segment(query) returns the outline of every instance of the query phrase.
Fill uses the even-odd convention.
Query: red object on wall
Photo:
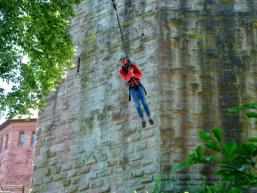
[[[0,185],[25,185],[26,189],[31,187],[32,181],[32,164],[34,149],[34,143],[36,139],[36,134],[37,119],[12,119],[14,120],[9,120],[0,125]]]

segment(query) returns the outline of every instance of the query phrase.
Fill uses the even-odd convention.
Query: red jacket
[[[136,65],[131,63],[131,67],[133,68],[133,74],[128,71],[127,73],[122,67],[120,70],[120,74],[124,80],[128,81],[128,85],[131,86],[133,86],[133,82],[131,81],[133,78],[138,82],[136,83],[140,83],[141,82],[142,74],[140,70]]]

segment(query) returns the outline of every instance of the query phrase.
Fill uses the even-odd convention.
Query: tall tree
[[[74,49],[69,31],[69,22],[74,13],[74,6],[82,0],[0,0],[0,76],[6,83],[13,83],[11,92],[5,92],[3,86],[0,85],[0,112],[7,111],[9,119],[17,114],[27,114],[29,109],[38,107],[49,93],[60,81],[64,75],[66,70],[72,65],[72,60]]]

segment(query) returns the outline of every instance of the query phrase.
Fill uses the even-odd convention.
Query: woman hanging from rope
[[[119,18],[117,11],[117,5],[115,1],[116,0],[112,0],[112,4],[115,11],[119,27],[122,43],[123,48],[124,52],[119,53],[118,58],[120,65],[121,65],[120,74],[128,83],[129,89],[129,96],[132,96],[134,102],[137,110],[138,114],[142,121],[142,127],[145,128],[146,126],[146,122],[144,119],[143,111],[141,110],[140,100],[143,105],[146,113],[147,114],[150,125],[153,125],[154,123],[153,119],[151,117],[150,110],[145,97],[146,92],[142,84],[141,83],[142,74],[138,67],[134,64],[131,64],[129,60],[125,51],[125,45],[122,31]]]
[[[153,118],[152,120],[150,110],[146,99],[146,95],[145,97],[146,92],[145,89],[141,83],[142,74],[139,68],[134,64],[130,63],[125,53],[121,52],[118,56],[118,59],[121,66],[120,73],[121,77],[125,80],[126,80],[129,87],[129,96],[132,96],[137,112],[142,122],[142,127],[145,128],[146,126],[146,122],[144,119],[143,111],[142,111],[140,103],[141,100],[141,102],[147,115],[150,125],[154,124]]]

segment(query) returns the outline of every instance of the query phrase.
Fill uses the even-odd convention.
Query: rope
[[[121,37],[122,42],[123,50],[125,53],[127,57],[128,57],[125,47],[125,43],[124,38],[121,27],[120,22],[119,16],[117,10],[117,5],[115,1],[116,0],[112,0],[112,4],[114,9],[115,10],[118,23]]]

